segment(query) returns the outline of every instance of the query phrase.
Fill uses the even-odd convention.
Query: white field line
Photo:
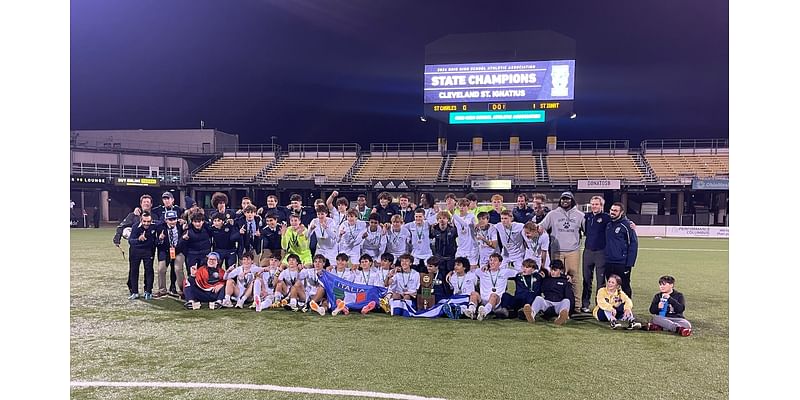
[[[273,391],[293,393],[318,394],[348,396],[410,400],[445,400],[440,398],[426,397],[413,395],[351,390],[340,390],[268,385],[223,383],[170,382],[118,382],[96,381],[74,381],[70,382],[70,387],[130,387],[153,388],[177,388],[204,389],[208,388],[213,389],[238,389],[266,391]]]
[[[724,249],[701,249],[681,248],[639,248],[639,250],[644,250],[667,251],[688,251],[709,252],[727,252],[730,250]]]

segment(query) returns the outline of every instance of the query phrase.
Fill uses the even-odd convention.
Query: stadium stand
[[[352,168],[358,158],[360,146],[356,144],[290,144],[288,147],[289,151],[281,156],[258,180],[262,182],[275,182],[279,179],[289,178],[294,179],[313,179],[320,182],[341,182]]]
[[[452,182],[466,180],[472,178],[490,179],[509,178],[519,181],[534,182],[537,177],[537,158],[533,153],[533,142],[524,142],[513,144],[509,142],[491,142],[478,145],[468,142],[458,142],[456,152],[449,169],[448,180]]]
[[[218,181],[249,182],[254,180],[256,176],[267,168],[275,161],[275,157],[261,156],[241,156],[235,155],[227,156],[223,156],[195,173],[193,177],[193,181],[198,182],[214,182]]]
[[[549,177],[552,182],[572,181],[582,179],[622,179],[628,181],[643,181],[644,173],[637,167],[635,157],[628,154],[619,155],[547,155],[547,161]]]
[[[438,151],[436,143],[423,143],[393,144],[380,143],[371,145],[369,154],[364,154],[352,176],[352,182],[364,182],[374,179],[408,179],[427,182],[434,182],[438,180],[443,167],[443,160],[442,153]]]
[[[695,177],[701,178],[722,177],[729,177],[729,167],[728,144],[726,139],[704,140],[687,139],[689,140],[648,140],[642,142],[642,151],[647,163],[660,182],[671,182],[683,180]]]

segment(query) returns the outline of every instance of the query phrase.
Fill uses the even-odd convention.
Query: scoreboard
[[[547,61],[426,65],[424,92],[425,114],[448,124],[473,124],[540,123],[571,114],[574,97],[574,60],[553,60]]]

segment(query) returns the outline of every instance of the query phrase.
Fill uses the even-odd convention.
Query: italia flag
[[[382,297],[387,294],[387,289],[382,287],[369,285],[357,284],[343,279],[325,270],[320,278],[323,284],[329,304],[335,305],[337,299],[343,300],[348,308],[357,310],[362,308],[372,301],[377,305]]]

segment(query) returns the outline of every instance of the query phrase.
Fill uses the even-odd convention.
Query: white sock
[[[493,307],[491,303],[489,303],[484,306],[485,310],[486,315],[487,314],[491,312]]]
[[[224,298],[225,300],[230,301],[231,297],[231,296],[226,294]]]
[[[297,299],[292,298],[291,300],[290,298],[290,303],[289,301],[290,306],[294,307],[297,306]]]

